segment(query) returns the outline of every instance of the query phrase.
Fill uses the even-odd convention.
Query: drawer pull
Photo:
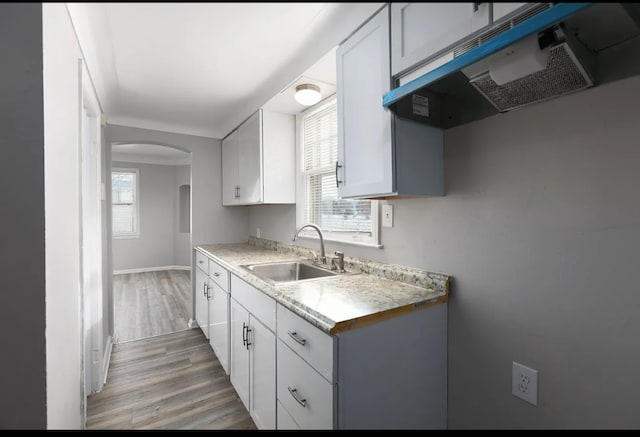
[[[288,331],[288,335],[295,341],[301,345],[304,346],[306,345],[306,339],[303,339],[299,337],[295,331],[294,332]]]
[[[245,346],[246,348],[247,343],[246,330],[248,327],[243,321],[243,330],[242,334],[243,342],[243,346]]]
[[[207,284],[205,283],[203,283],[203,295],[206,296],[207,296]]]
[[[197,261],[200,263],[198,264],[204,264],[204,261],[202,260]]]
[[[291,395],[302,407],[306,407],[306,399],[301,398],[301,397],[295,388],[293,389],[289,386],[288,385],[288,390]]]
[[[216,271],[213,275],[216,277],[219,277],[221,275],[217,272]]]

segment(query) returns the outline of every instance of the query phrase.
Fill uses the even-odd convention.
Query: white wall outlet
[[[391,204],[383,204],[382,207],[382,226],[385,227],[393,227],[393,205]]]
[[[527,367],[514,361],[512,364],[512,394],[536,406],[538,402],[538,398],[537,394],[538,390],[538,371]]]
[[[260,234],[260,230],[259,226],[256,230],[256,237],[259,238],[260,238],[261,232]]]

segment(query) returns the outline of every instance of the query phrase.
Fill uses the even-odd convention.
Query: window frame
[[[111,230],[113,239],[125,239],[140,238],[140,187],[139,168],[130,168],[120,167],[111,169],[111,179],[114,173],[128,173],[135,174],[134,201],[133,203],[134,207],[134,218],[133,222],[134,226],[134,232],[115,233],[113,230],[113,206],[114,204],[113,195],[111,195],[111,211],[112,223]],[[112,191],[112,186],[109,187]]]
[[[337,105],[337,95],[333,94],[315,105],[308,108],[296,115],[296,176],[297,182],[296,187],[296,227],[305,224],[305,211],[307,207],[308,175],[320,174],[325,172],[320,170],[314,170],[309,172],[305,172],[304,154],[304,132],[303,128],[304,118],[324,110],[332,105]],[[335,233],[323,230],[323,234],[324,240],[344,244],[377,248],[383,248],[380,238],[379,201],[371,199],[362,199],[361,200],[371,200],[371,215],[372,231],[370,241],[354,241],[352,237],[358,233],[354,232]],[[304,229],[298,237],[311,240],[320,240],[316,231],[311,229]]]

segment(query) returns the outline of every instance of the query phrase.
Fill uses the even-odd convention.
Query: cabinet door
[[[344,198],[362,197],[392,193],[394,189],[393,170],[394,166],[392,145],[392,113],[382,108],[382,96],[390,90],[389,8],[386,7],[337,48],[337,100],[338,122],[338,158],[341,168],[337,168],[337,177],[339,185],[339,195]]]
[[[212,347],[225,372],[229,373],[229,314],[229,295],[218,285],[214,281],[209,281],[211,286],[209,303],[209,339]]]
[[[239,151],[239,176],[238,180],[239,190],[239,203],[244,204],[258,203],[262,201],[262,159],[261,155],[262,151],[262,123],[261,110],[255,113],[238,128],[239,135],[238,139],[239,143],[238,153]]]
[[[394,75],[430,57],[440,51],[489,25],[489,3],[416,3],[391,3],[392,74]]]
[[[208,276],[199,268],[195,268],[195,294],[194,298],[195,304],[195,313],[196,321],[207,338],[209,338],[208,321],[208,301],[207,297],[208,291]]]
[[[222,141],[222,197],[223,205],[233,205],[238,203],[237,189],[238,183],[238,175],[239,143],[238,141],[239,133],[237,129]]]
[[[231,381],[237,393],[247,409],[249,409],[249,352],[246,345],[246,328],[249,324],[249,313],[239,304],[232,298],[230,306],[231,310]]]
[[[250,315],[249,347],[250,351],[250,414],[259,429],[276,429],[276,336],[256,318]]]

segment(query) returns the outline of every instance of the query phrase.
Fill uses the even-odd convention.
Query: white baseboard
[[[150,267],[132,269],[118,270],[114,270],[113,274],[115,275],[135,273],[150,272],[156,271],[171,270],[191,270],[191,266],[178,266],[174,265],[172,266]]]
[[[103,365],[104,363],[103,372],[104,376],[103,385],[106,384],[107,376],[108,371],[110,362],[111,355],[113,344],[113,340],[111,336],[109,336],[107,340],[107,346],[105,349],[105,351],[103,359]]]

